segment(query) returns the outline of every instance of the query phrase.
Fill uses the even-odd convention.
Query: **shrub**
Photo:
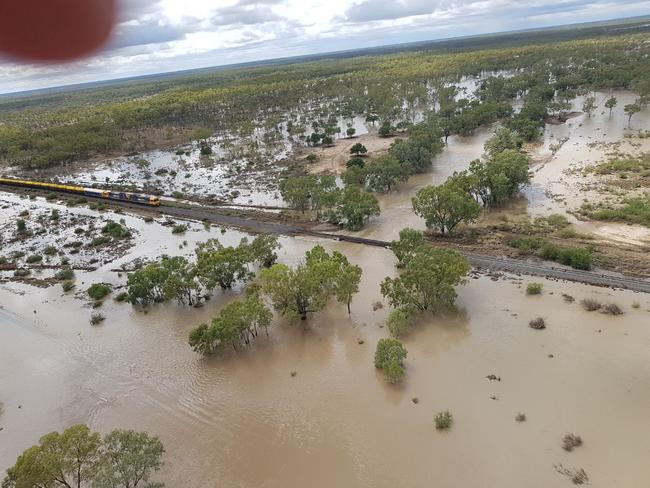
[[[143,220],[144,220],[145,223],[150,223],[154,221],[153,217],[149,216],[145,216]]]
[[[44,249],[43,253],[46,255],[51,256],[56,255],[58,251],[57,251],[56,247],[52,246],[48,246]]]
[[[62,288],[64,292],[68,292],[75,288],[75,284],[73,281],[69,280],[62,282]]]
[[[119,223],[109,220],[102,229],[102,234],[107,235],[111,237],[119,239],[121,238],[125,238],[130,236],[130,231],[124,226]]]
[[[105,320],[105,316],[100,313],[93,313],[90,318],[90,324],[94,326],[95,325],[97,325],[101,323]]]
[[[529,295],[538,295],[542,293],[543,285],[544,284],[538,283],[529,283],[527,286],[526,290],[526,294]]]
[[[24,210],[19,213],[20,218],[21,217],[28,217],[30,214],[28,210]]]
[[[0,256],[0,265],[5,265],[9,263],[9,259],[8,258],[4,256]]]
[[[566,451],[571,452],[574,448],[582,446],[583,442],[580,436],[571,433],[564,435],[562,447]]]
[[[58,221],[60,217],[60,211],[57,209],[53,209],[51,213],[51,220]]]
[[[434,420],[435,427],[439,430],[448,430],[452,426],[453,422],[453,418],[452,414],[448,411],[444,411],[439,413],[435,415]]]
[[[184,194],[182,192],[178,191],[173,191],[171,195],[173,198],[178,199],[182,199],[184,198]]]
[[[624,314],[623,310],[616,304],[615,303],[611,303],[606,305],[601,309],[601,313],[609,315],[613,315],[616,316]]]
[[[94,247],[98,247],[102,245],[106,244],[111,241],[111,238],[107,236],[99,236],[94,238],[91,242],[91,246]]]
[[[580,302],[582,306],[585,310],[590,312],[599,310],[602,308],[602,304],[598,301],[594,299],[584,299]]]
[[[518,422],[523,422],[527,420],[527,418],[525,414],[523,413],[519,413],[515,416],[515,420]]]
[[[25,233],[27,229],[25,220],[21,219],[18,219],[16,222],[17,232],[20,233]]]
[[[391,383],[396,383],[402,380],[405,373],[403,362],[407,355],[407,350],[402,346],[401,342],[395,339],[379,339],[377,346],[374,361],[375,367],[383,370],[386,380]]]
[[[14,277],[27,277],[31,275],[31,270],[27,268],[18,268],[13,272]]]
[[[530,321],[529,324],[530,327],[536,330],[542,330],[546,328],[545,320],[543,318],[539,317],[535,319]]]
[[[177,224],[173,226],[172,230],[172,234],[181,234],[185,233],[188,229],[188,226],[185,224]]]
[[[408,327],[409,323],[409,316],[408,312],[402,309],[396,309],[390,313],[387,321],[387,325],[390,332],[393,337],[398,338],[405,332]]]
[[[67,267],[61,269],[55,273],[55,278],[60,281],[64,281],[71,280],[74,278],[74,272],[71,268]]]
[[[128,292],[121,292],[115,297],[115,301],[118,302],[124,302],[128,300],[129,296]]]
[[[87,293],[90,298],[94,300],[101,300],[111,293],[112,288],[109,284],[101,283],[95,283],[88,288]]]
[[[31,255],[26,258],[26,262],[30,264],[32,264],[42,262],[43,259],[41,255]]]

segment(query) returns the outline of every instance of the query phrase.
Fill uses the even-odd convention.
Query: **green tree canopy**
[[[322,310],[332,296],[336,296],[339,301],[349,305],[353,295],[357,292],[361,276],[361,269],[348,263],[347,258],[336,251],[331,255],[326,252],[322,246],[316,246],[307,252],[305,262],[295,267],[290,267],[283,264],[277,264],[268,269],[262,270],[260,277],[261,291],[269,297],[276,311],[292,319],[306,320],[309,313],[313,313]]]
[[[345,224],[348,229],[355,231],[361,229],[369,218],[380,214],[379,204],[375,196],[355,186],[348,186],[344,189],[338,204],[337,211],[338,216]]]
[[[63,433],[53,432],[42,437],[38,444],[24,451],[18,458],[14,466],[7,470],[7,475],[2,484],[2,488],[53,488],[57,487],[76,488],[88,487],[109,488],[136,488],[142,483],[148,482],[150,476],[162,466],[163,447],[159,440],[144,433],[117,430],[110,433],[102,440],[99,434],[91,432],[87,426],[79,424],[66,429]]]
[[[350,152],[351,154],[356,155],[367,154],[368,151],[366,147],[361,143],[356,143],[351,147]]]
[[[264,328],[268,335],[268,327],[271,323],[272,313],[264,304],[257,293],[253,293],[245,299],[232,302],[225,306],[217,317],[213,319],[210,325],[202,324],[190,332],[189,341],[190,346],[197,352],[204,354],[212,354],[226,347],[232,347],[236,350],[243,345],[249,345],[258,335],[260,328]]]
[[[399,236],[399,240],[395,240],[391,242],[391,249],[398,260],[397,267],[401,268],[405,266],[415,254],[419,248],[425,244],[424,234],[420,231],[409,228],[405,228],[400,231]]]
[[[387,381],[391,383],[397,383],[401,381],[405,373],[403,362],[407,355],[407,351],[403,346],[401,342],[395,339],[380,339],[377,344],[374,360],[375,367],[383,371]]]
[[[453,231],[460,222],[473,223],[479,215],[481,208],[474,198],[462,189],[454,185],[453,181],[437,186],[429,186],[419,189],[412,201],[414,212],[425,220],[427,227],[439,230],[441,234]]]
[[[400,164],[394,156],[388,155],[377,158],[365,166],[368,187],[371,191],[384,192],[390,192],[397,182],[406,181],[410,175]]]
[[[407,263],[403,272],[396,278],[387,277],[381,284],[382,295],[387,298],[393,308],[403,308],[409,310],[434,311],[441,307],[453,305],[457,295],[454,286],[463,282],[469,271],[469,265],[466,259],[452,250],[427,246],[422,246]]]
[[[506,150],[520,150],[523,145],[523,140],[516,131],[504,127],[497,130],[491,138],[485,143],[484,148],[487,156],[492,157]]]

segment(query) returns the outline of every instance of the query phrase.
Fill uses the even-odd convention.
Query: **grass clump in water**
[[[529,283],[527,286],[526,290],[526,294],[529,295],[540,295],[542,292],[543,288],[543,284],[539,283]]]
[[[583,442],[580,436],[572,433],[564,435],[562,446],[564,450],[569,452],[573,451],[577,447],[582,446]]]
[[[453,418],[452,414],[448,411],[437,413],[434,418],[434,423],[437,430],[446,430],[450,429],[453,423]]]
[[[94,326],[95,325],[97,325],[101,323],[105,320],[105,316],[100,313],[93,313],[91,316],[90,320],[90,324]]]
[[[589,298],[585,299],[584,299],[580,302],[582,306],[586,311],[590,312],[600,310],[602,307],[602,303],[601,303],[597,300]]]
[[[608,315],[618,316],[624,314],[624,312],[621,308],[621,307],[614,303],[611,303],[606,305],[601,309],[601,313]]]
[[[530,321],[529,324],[530,327],[536,330],[542,330],[546,328],[546,324],[544,319],[541,317],[539,317],[535,319]]]
[[[111,293],[112,289],[109,284],[101,283],[95,283],[88,288],[87,293],[92,300],[96,301],[104,299],[107,295]]]

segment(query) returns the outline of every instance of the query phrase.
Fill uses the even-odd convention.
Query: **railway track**
[[[196,205],[179,206],[162,199],[160,207],[149,207],[131,203],[111,200],[108,203],[138,211],[147,210],[169,216],[183,219],[205,221],[218,225],[237,228],[254,233],[267,233],[279,235],[295,236],[299,235],[376,247],[389,247],[390,242],[348,235],[314,231],[299,225],[275,221],[268,221],[257,218],[230,214],[215,208]],[[489,271],[514,273],[583,283],[591,285],[625,289],[650,294],[650,280],[619,275],[598,271],[582,271],[541,262],[524,261],[505,257],[498,257],[462,252],[473,267]]]

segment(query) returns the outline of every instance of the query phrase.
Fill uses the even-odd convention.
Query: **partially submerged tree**
[[[435,311],[441,307],[450,306],[454,303],[457,295],[454,286],[463,283],[470,269],[466,259],[452,250],[423,245],[407,263],[403,272],[396,278],[387,277],[381,284],[381,290],[382,294],[394,308],[400,308],[423,311]]]
[[[217,317],[213,319],[210,325],[203,324],[192,330],[189,337],[189,344],[197,352],[204,354],[211,354],[227,347],[232,347],[236,350],[243,345],[248,345],[258,336],[259,330],[263,328],[268,336],[268,328],[272,319],[272,313],[264,304],[258,295],[254,293],[243,300],[237,300],[225,306]]]
[[[380,339],[377,344],[374,360],[375,367],[382,370],[387,381],[391,383],[397,383],[401,381],[405,373],[403,362],[407,355],[407,351],[399,341],[395,339]]]
[[[260,274],[261,291],[269,297],[276,311],[292,319],[306,320],[309,313],[317,312],[324,308],[330,298],[335,295],[339,301],[348,305],[351,301],[352,297],[358,290],[362,270],[356,266],[352,266],[343,255],[335,251],[331,256],[320,246],[316,246],[311,250],[307,252],[305,262],[295,267],[290,267],[283,264],[277,264],[270,268],[263,270]]]
[[[516,131],[504,127],[497,130],[494,134],[484,145],[485,152],[488,157],[492,157],[506,150],[521,150],[523,144],[523,140]]]
[[[367,164],[365,168],[366,172],[367,184],[371,191],[384,192],[390,192],[396,183],[402,181],[406,181],[410,174],[402,167],[397,159],[394,156],[388,155],[376,159]]]
[[[409,228],[405,228],[400,231],[399,236],[399,240],[395,240],[391,242],[391,249],[398,260],[397,267],[402,268],[410,261],[420,247],[425,244],[424,234],[420,231]]]
[[[616,97],[612,96],[605,102],[604,106],[608,109],[609,109],[609,115],[611,118],[612,110],[617,106],[618,102],[618,101]]]
[[[585,112],[588,116],[590,118],[597,107],[595,101],[596,103],[596,98],[592,96],[588,96],[590,97],[586,97],[583,103],[582,108],[583,112]]]
[[[412,200],[414,212],[424,219],[428,228],[435,228],[443,235],[454,230],[460,222],[473,223],[479,215],[481,208],[474,198],[462,189],[450,182],[437,186],[428,186],[420,189]]]
[[[23,452],[12,467],[7,470],[7,475],[2,484],[2,488],[50,488],[61,487],[136,488],[148,482],[152,474],[160,469],[164,451],[161,441],[145,433],[117,430],[110,433],[102,440],[98,433],[91,432],[87,426],[79,424],[66,429],[63,433],[53,432],[42,437],[37,445],[31,447]]]
[[[631,124],[631,120],[634,115],[640,112],[642,108],[640,104],[635,102],[635,103],[625,105],[624,110],[624,111],[628,116],[628,124]]]
[[[347,186],[343,191],[337,207],[337,214],[340,220],[348,229],[356,231],[361,229],[367,220],[372,217],[380,214],[379,204],[375,196],[355,186]]]

